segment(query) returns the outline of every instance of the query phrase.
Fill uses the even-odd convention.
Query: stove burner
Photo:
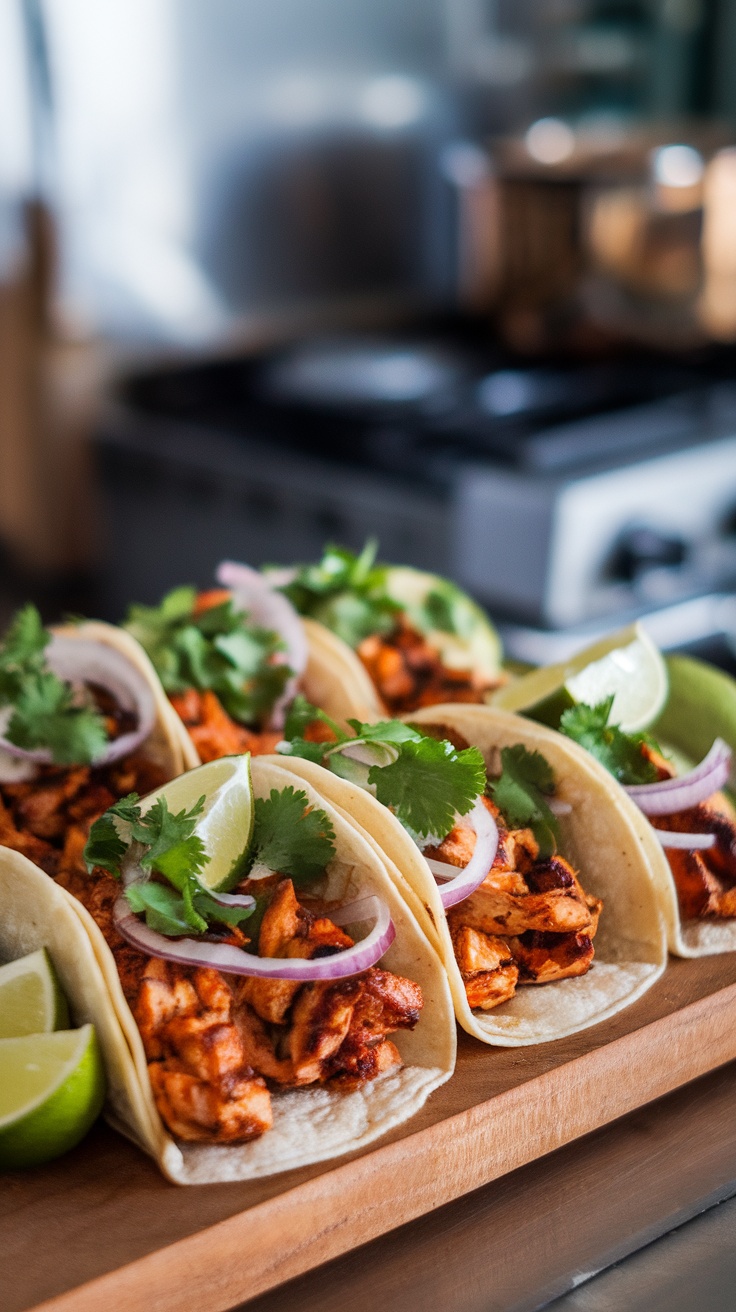
[[[435,349],[365,340],[348,342],[319,342],[302,345],[266,365],[263,370],[259,390],[263,399],[278,404],[329,408],[344,407],[353,408],[418,405],[455,388],[463,373],[461,366],[451,355]]]

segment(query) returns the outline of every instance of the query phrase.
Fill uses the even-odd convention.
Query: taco
[[[640,838],[655,878],[667,926],[669,950],[677,956],[692,957],[736,950],[736,808],[727,789],[732,780],[732,753],[736,743],[736,683],[724,673],[690,658],[674,657],[668,660],[669,691],[665,707],[650,732],[625,733],[616,722],[613,696],[594,706],[579,704],[564,711],[560,719],[560,731],[582,745],[616,777],[640,808]]]
[[[203,766],[141,802],[133,796],[116,805],[91,828],[85,873],[62,889],[17,854],[0,852],[0,947],[16,955],[49,944],[63,984],[81,1018],[95,1021],[111,1079],[110,1118],[117,1127],[155,1157],[165,1174],[181,1184],[249,1179],[358,1150],[414,1114],[454,1068],[455,1036],[451,1002],[441,964],[391,882],[375,849],[308,784],[295,788],[293,775],[261,758],[252,761],[254,807],[243,783],[248,757]],[[213,770],[240,782],[239,810],[224,806],[225,827],[240,829],[244,850],[233,874],[235,890],[212,889],[205,881],[210,856],[196,830]],[[187,811],[177,806],[200,791],[205,795]],[[209,841],[217,848],[210,811]]]
[[[354,656],[315,620],[301,620],[289,601],[256,571],[234,562],[222,562],[217,571],[219,587],[200,592],[189,585],[172,589],[157,606],[131,605],[124,627],[147,652],[173,708],[189,735],[188,768],[223,756],[248,752],[254,755],[274,752],[287,709],[299,690],[340,722],[352,715],[371,715],[378,710],[372,685]]]
[[[335,672],[350,665],[369,677],[377,713],[404,714],[422,706],[446,702],[481,703],[507,679],[502,667],[500,638],[481,608],[450,580],[412,568],[375,564],[376,543],[370,540],[359,555],[333,545],[327,547],[319,564],[265,570],[266,577],[282,590],[300,614],[317,621],[333,635],[330,647],[324,646],[325,657],[334,664]]]
[[[22,853],[55,878],[83,868],[82,854],[91,821],[132,790],[144,794],[178,775],[190,764],[191,746],[181,724],[167,700],[148,657],[130,635],[105,623],[87,622],[46,630],[35,607],[29,605],[17,613],[0,645],[0,844]]]
[[[607,1019],[640,997],[662,973],[666,962],[665,934],[655,879],[640,847],[638,810],[598,764],[562,736],[510,714],[485,707],[447,705],[419,710],[404,723],[352,724],[352,738],[332,726],[333,741],[314,743],[292,715],[281,750],[290,770],[313,784],[368,834],[387,857],[392,877],[445,962],[458,1020],[469,1033],[489,1044],[519,1046],[560,1038]],[[302,725],[308,725],[310,711],[302,707]]]

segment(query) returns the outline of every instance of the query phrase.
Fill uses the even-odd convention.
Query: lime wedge
[[[493,695],[492,704],[503,709],[521,713],[557,728],[564,709],[581,702],[594,706],[613,694],[614,700],[610,722],[620,725],[624,732],[632,733],[646,728],[657,718],[666,702],[668,691],[667,671],[662,656],[643,628],[638,623],[605,638],[578,653],[566,662],[539,668],[511,682]]]
[[[222,757],[180,775],[145,798],[141,808],[145,813],[159,797],[164,796],[170,812],[188,811],[204,796],[204,808],[195,831],[201,840],[210,859],[199,878],[204,887],[221,891],[233,887],[244,874],[253,831],[254,815],[249,753],[240,756]]]
[[[46,949],[40,949],[34,953],[0,967],[0,1039],[59,1030],[69,1026],[68,1007]]]
[[[101,1111],[105,1093],[105,1079],[101,1055],[93,1025],[86,1025],[80,1029],[0,1039],[0,1169],[15,1169],[43,1163],[69,1150],[85,1135]]]

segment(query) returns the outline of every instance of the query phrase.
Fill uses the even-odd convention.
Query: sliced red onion
[[[123,710],[133,713],[137,720],[136,728],[110,741],[92,764],[99,766],[110,764],[136,750],[152,731],[155,721],[155,705],[152,692],[142,674],[116,649],[103,642],[54,634],[46,650],[47,667],[61,679],[74,686],[96,684],[111,693]],[[53,764],[53,755],[48,748],[24,749],[11,742],[6,736],[0,734],[0,751],[21,760],[38,764]]]
[[[498,846],[498,831],[495,821],[479,798],[467,817],[470,827],[476,832],[476,841],[472,857],[465,868],[458,868],[429,858],[428,864],[435,875],[447,883],[440,889],[440,897],[445,910],[466,899],[482,883],[492,866]]]
[[[202,886],[204,891],[212,901],[221,906],[227,908],[237,908],[244,909],[255,907],[256,901],[253,896],[246,894],[235,894],[221,893]]]
[[[653,831],[659,841],[664,848],[673,848],[689,850],[710,849],[716,842],[716,834],[699,834],[660,830],[653,826]]]
[[[136,948],[151,956],[185,965],[211,968],[226,974],[298,981],[327,981],[347,978],[365,971],[379,961],[395,938],[395,931],[388,907],[377,896],[368,896],[329,915],[335,924],[343,924],[371,920],[376,921],[368,936],[350,948],[330,956],[313,960],[298,958],[263,958],[250,954],[231,944],[214,943],[190,938],[169,938],[151,929],[131,911],[125,898],[121,896],[114,905],[113,918],[119,933]]]
[[[222,561],[216,571],[216,580],[232,592],[235,599],[256,625],[276,632],[284,643],[285,651],[276,658],[291,668],[292,675],[273,709],[270,721],[271,729],[283,728],[286,711],[296,694],[298,679],[306,667],[308,656],[307,640],[300,617],[288,599],[264,575],[248,566],[230,561]]]
[[[705,800],[724,786],[729,779],[732,751],[722,739],[717,738],[706,757],[691,771],[684,775],[646,785],[627,786],[626,791],[646,815],[666,815],[689,809]]]

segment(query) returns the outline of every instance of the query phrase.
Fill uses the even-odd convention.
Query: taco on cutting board
[[[588,1027],[618,1012],[641,996],[660,976],[666,964],[665,928],[655,876],[640,847],[638,810],[602,767],[564,737],[511,714],[485,707],[445,705],[421,709],[404,722],[352,723],[350,735],[327,723],[319,743],[311,726],[312,708],[296,706],[288,723],[280,750],[289,769],[314,785],[369,835],[387,858],[396,883],[445,962],[458,1020],[468,1032],[487,1043],[516,1046],[552,1040]]]
[[[86,866],[62,887],[19,853],[0,848],[0,953],[9,958],[48,946],[77,1020],[96,1024],[111,1089],[108,1115],[114,1125],[152,1155],[169,1178],[182,1184],[248,1179],[338,1156],[364,1146],[413,1115],[454,1068],[455,1031],[451,1000],[441,963],[394,887],[376,850],[314,788],[261,757],[250,764],[248,756],[215,761],[178,778],[142,801],[134,794],[118,802],[92,825],[85,853]]]

